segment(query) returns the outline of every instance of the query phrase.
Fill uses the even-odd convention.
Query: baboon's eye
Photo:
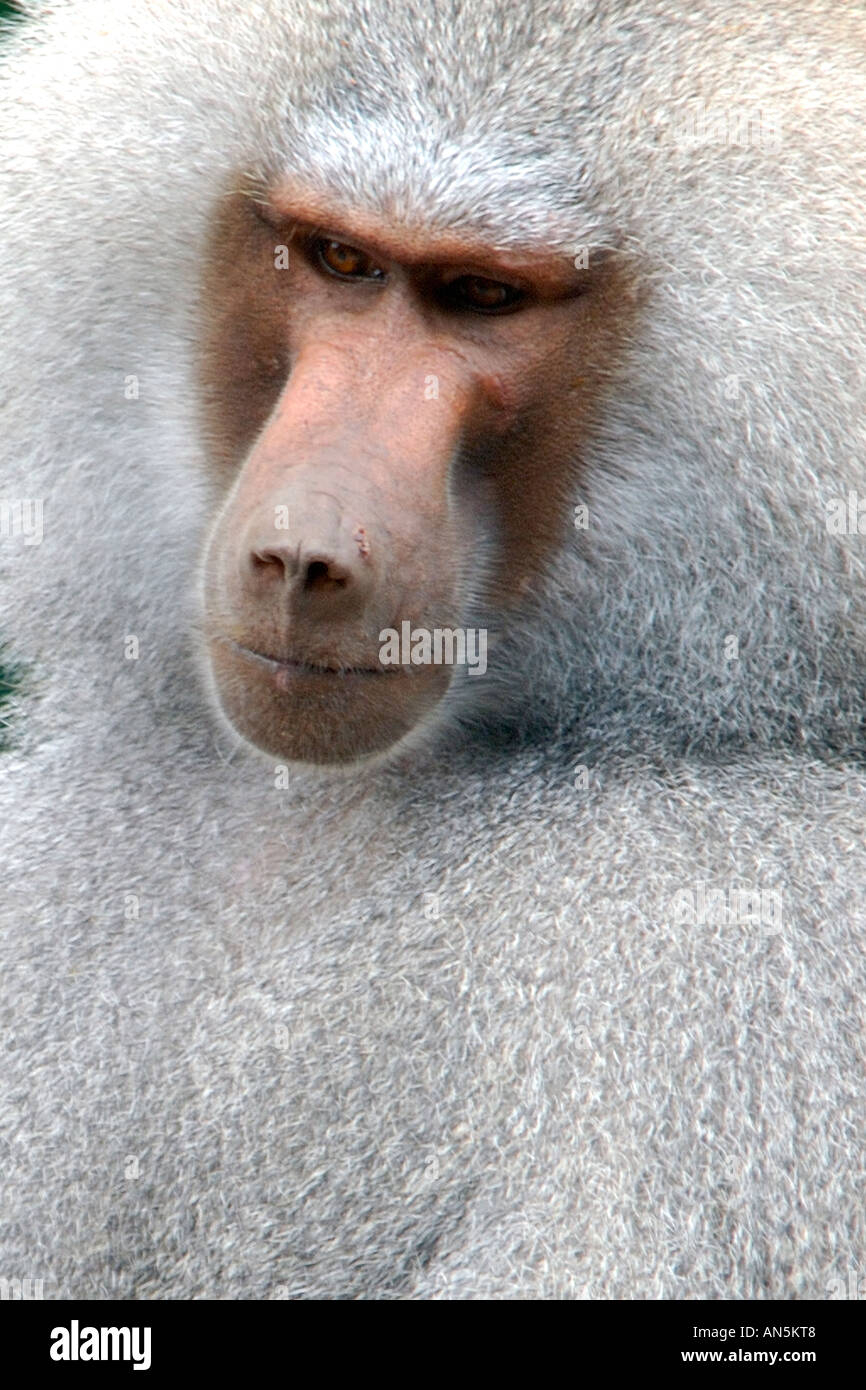
[[[444,297],[447,304],[453,308],[470,310],[483,313],[495,313],[505,311],[517,306],[525,297],[522,290],[510,284],[478,276],[463,276],[444,286]]]
[[[338,241],[325,238],[317,238],[313,244],[313,253],[319,265],[328,273],[343,279],[358,280],[379,280],[385,278],[385,272],[365,253],[350,245]]]

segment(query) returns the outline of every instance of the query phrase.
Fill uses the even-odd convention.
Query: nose
[[[249,551],[249,578],[259,597],[273,599],[280,590],[289,607],[299,613],[306,611],[322,616],[339,616],[363,606],[369,596],[373,580],[373,567],[364,529],[357,525],[352,531],[342,525],[315,529],[301,524],[278,539],[273,536],[252,544]]]

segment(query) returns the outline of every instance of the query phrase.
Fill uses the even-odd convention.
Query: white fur
[[[5,42],[0,128],[0,496],[45,498],[44,544],[0,543],[0,631],[25,673],[0,774],[4,1010],[9,1018],[0,1110],[0,1160],[9,1185],[0,1257],[5,1277],[43,1277],[49,1297],[823,1297],[832,1278],[866,1266],[863,1200],[864,683],[866,679],[866,537],[827,535],[824,501],[866,487],[863,450],[866,20],[838,3],[548,3],[298,2],[76,0],[24,25]],[[577,440],[572,502],[587,500],[593,524],[551,567],[517,619],[492,612],[479,591],[462,623],[501,629],[487,678],[456,687],[437,726],[388,765],[340,776],[293,770],[288,793],[276,790],[274,769],[213,719],[197,663],[195,574],[215,494],[197,429],[193,355],[201,249],[216,199],[239,170],[253,183],[283,171],[392,215],[482,231],[500,245],[604,248],[635,263],[643,297],[588,438]],[[779,149],[684,143],[675,130],[696,104],[781,111]],[[783,926],[678,921],[671,903],[698,884],[779,892]],[[139,660],[123,660],[126,634],[140,639]],[[140,377],[140,399],[123,398],[127,375]]]

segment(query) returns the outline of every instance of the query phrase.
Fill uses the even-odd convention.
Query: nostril
[[[253,569],[258,570],[267,569],[274,565],[282,565],[282,560],[275,554],[264,551],[259,552],[251,551],[251,561]]]
[[[305,590],[322,589],[328,587],[345,588],[348,582],[348,575],[342,567],[322,560],[313,560],[307,566],[304,582]]]

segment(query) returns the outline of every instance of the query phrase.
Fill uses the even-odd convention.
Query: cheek
[[[275,314],[264,313],[244,304],[220,306],[225,311],[213,316],[204,334],[200,376],[203,430],[214,466],[221,474],[236,467],[261,431],[278,400],[289,372],[288,347]]]
[[[525,330],[505,359],[490,365],[491,389],[502,405],[494,430],[471,440],[477,465],[467,484],[485,493],[495,529],[497,562],[491,597],[505,606],[520,599],[534,575],[547,569],[560,551],[573,543],[573,506],[579,498],[584,453],[603,414],[606,399],[615,379],[614,367],[633,320],[634,308],[625,276],[609,273],[588,293],[528,314]]]
[[[577,372],[565,350],[536,373],[523,372],[517,380],[501,372],[499,390],[509,403],[492,430],[467,437],[460,488],[461,504],[470,510],[483,505],[484,523],[494,559],[491,597],[497,604],[520,598],[531,575],[540,572],[566,541],[573,500],[579,482],[581,445],[589,422],[588,402],[592,393],[572,382]]]
[[[215,224],[205,257],[200,299],[197,371],[200,391],[202,427],[215,468],[221,472],[236,467],[264,425],[278,399],[290,369],[289,314],[291,299],[290,271],[275,266],[276,237],[265,234],[260,224],[251,222],[248,209],[230,197]]]

